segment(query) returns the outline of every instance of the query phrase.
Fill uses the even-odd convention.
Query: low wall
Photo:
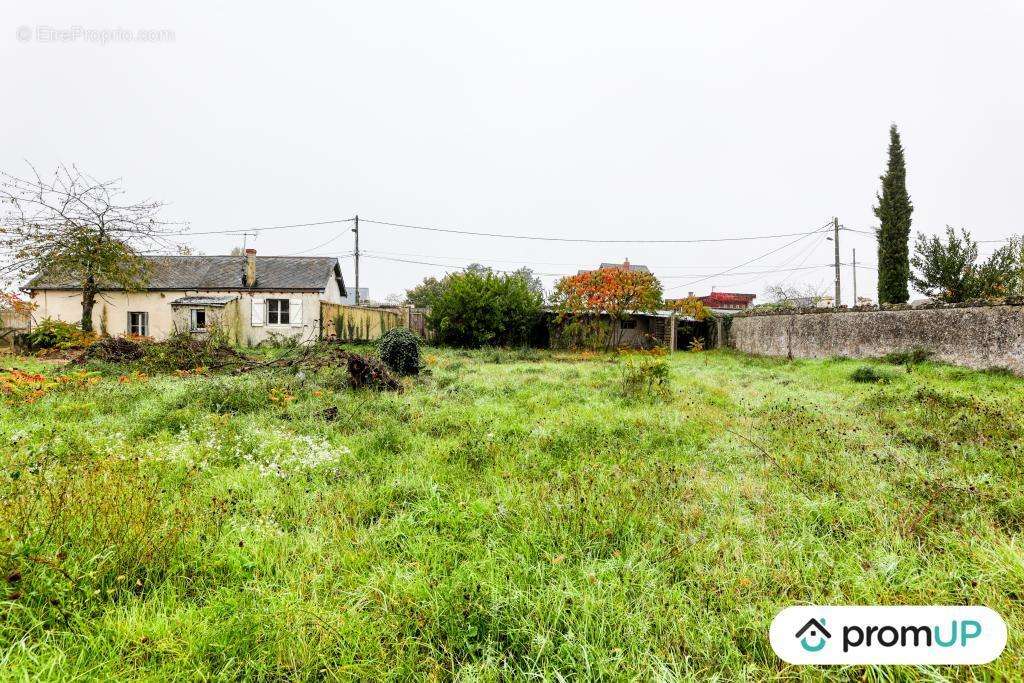
[[[859,358],[881,356],[891,352],[923,348],[932,351],[936,360],[978,369],[1000,366],[1024,375],[1024,301],[1011,304],[979,305],[933,305],[926,307],[895,306],[887,309],[842,309],[838,310],[804,309],[792,312],[752,312],[735,316],[731,322],[730,343],[736,349],[752,354],[798,358],[817,358],[839,356]]]
[[[325,338],[333,336],[346,341],[369,341],[378,339],[384,332],[397,327],[408,327],[408,308],[379,308],[344,305],[321,301],[321,335]]]

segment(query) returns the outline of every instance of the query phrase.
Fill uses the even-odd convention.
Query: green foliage
[[[447,278],[440,279],[433,277],[427,277],[420,284],[413,288],[406,291],[406,302],[418,308],[431,308],[434,304],[441,296],[446,288],[447,284]]]
[[[670,390],[670,367],[666,359],[662,356],[645,353],[627,353],[620,367],[620,391],[624,397],[634,399],[668,398]]]
[[[394,328],[384,333],[378,342],[378,349],[381,360],[394,372],[401,375],[414,375],[419,373],[421,365],[420,358],[420,342],[418,336],[406,328]]]
[[[48,318],[43,320],[30,330],[19,335],[19,342],[27,348],[32,350],[75,347],[81,344],[87,337],[78,325]]]
[[[909,240],[913,208],[906,186],[906,170],[904,152],[896,125],[890,126],[890,139],[887,172],[881,177],[882,187],[874,212],[880,223],[877,237],[878,243],[878,295],[880,304],[908,302],[909,297],[908,282],[910,277]]]
[[[915,270],[911,278],[914,287],[928,296],[949,303],[956,303],[975,298],[990,298],[1020,295],[1024,286],[1024,264],[1021,238],[1014,238],[1007,244],[997,250],[984,262],[978,263],[978,247],[968,231],[962,228],[959,236],[952,227],[947,226],[945,240],[937,236],[928,236],[919,232],[915,245],[915,253],[911,263]]]
[[[857,368],[851,373],[850,378],[853,382],[860,383],[885,383],[891,379],[888,375],[877,370],[873,367],[864,365]]]
[[[185,331],[175,333],[162,342],[143,345],[145,355],[142,362],[148,370],[193,370],[200,368],[217,367],[226,363],[239,360],[241,355],[228,341],[225,335],[212,330],[209,335],[197,336]]]
[[[426,322],[435,333],[438,343],[454,346],[473,348],[487,345],[504,346],[522,345],[528,342],[541,314],[542,299],[523,278],[513,275],[500,275],[468,271],[447,276],[445,290],[432,306]]]
[[[419,285],[406,291],[406,302],[418,308],[432,308],[446,291],[450,283],[451,274],[440,279],[433,277],[427,277]],[[522,279],[529,290],[543,299],[544,291],[541,279],[529,267],[523,267],[509,274],[513,277]],[[465,268],[463,272],[484,276],[493,272],[489,267],[474,263]]]
[[[917,365],[926,361],[935,353],[931,350],[923,348],[910,349],[912,350],[891,352],[879,358],[882,362],[894,365]]]

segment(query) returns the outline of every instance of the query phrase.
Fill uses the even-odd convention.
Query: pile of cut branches
[[[127,363],[139,360],[145,355],[146,351],[142,343],[123,337],[104,337],[86,347],[79,355],[72,359],[71,363],[80,364],[90,360],[98,360],[115,363]]]
[[[384,364],[375,358],[348,351],[333,343],[320,343],[307,346],[296,347],[284,355],[273,359],[239,364],[232,369],[234,373],[239,374],[265,368],[272,368],[302,370],[314,370],[327,367],[347,367],[353,388],[366,388],[384,391],[399,391],[402,387],[401,383],[394,377]]]
[[[206,336],[193,335],[187,332],[172,334],[166,341],[150,343],[146,348],[146,363],[154,369],[173,370],[190,370],[201,368],[211,370],[230,369],[250,363],[249,358],[235,349],[226,341],[214,335]]]

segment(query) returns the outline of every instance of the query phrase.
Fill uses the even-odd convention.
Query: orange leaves
[[[671,307],[679,313],[693,318],[699,321],[712,317],[712,311],[698,298],[692,295],[685,298],[676,300],[672,303]]]
[[[269,391],[269,400],[276,405],[285,406],[290,402],[295,400],[295,396],[286,390],[275,387]]]
[[[9,310],[19,314],[24,314],[29,313],[37,307],[33,302],[23,300],[16,294],[9,292],[0,292],[0,310]]]
[[[0,375],[0,391],[9,403],[23,402],[32,403],[42,397],[53,384],[44,375],[35,373],[28,373],[20,370],[14,369]]]
[[[607,313],[615,318],[631,312],[650,311],[656,310],[661,304],[662,289],[660,283],[650,272],[630,270],[622,268],[605,268],[564,277],[556,283],[553,300],[564,312],[583,313]]]
[[[81,371],[60,375],[50,378],[40,373],[30,373],[15,368],[6,372],[0,373],[0,393],[9,404],[26,403],[34,403],[52,390],[65,387],[78,388],[97,384],[101,379],[93,373]]]

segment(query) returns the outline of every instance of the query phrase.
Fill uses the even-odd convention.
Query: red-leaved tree
[[[556,283],[551,302],[558,312],[561,325],[573,320],[584,320],[599,323],[605,322],[604,343],[606,348],[613,348],[618,345],[621,334],[621,322],[636,313],[649,313],[658,309],[662,302],[662,286],[651,272],[612,267],[581,273],[563,278]]]

